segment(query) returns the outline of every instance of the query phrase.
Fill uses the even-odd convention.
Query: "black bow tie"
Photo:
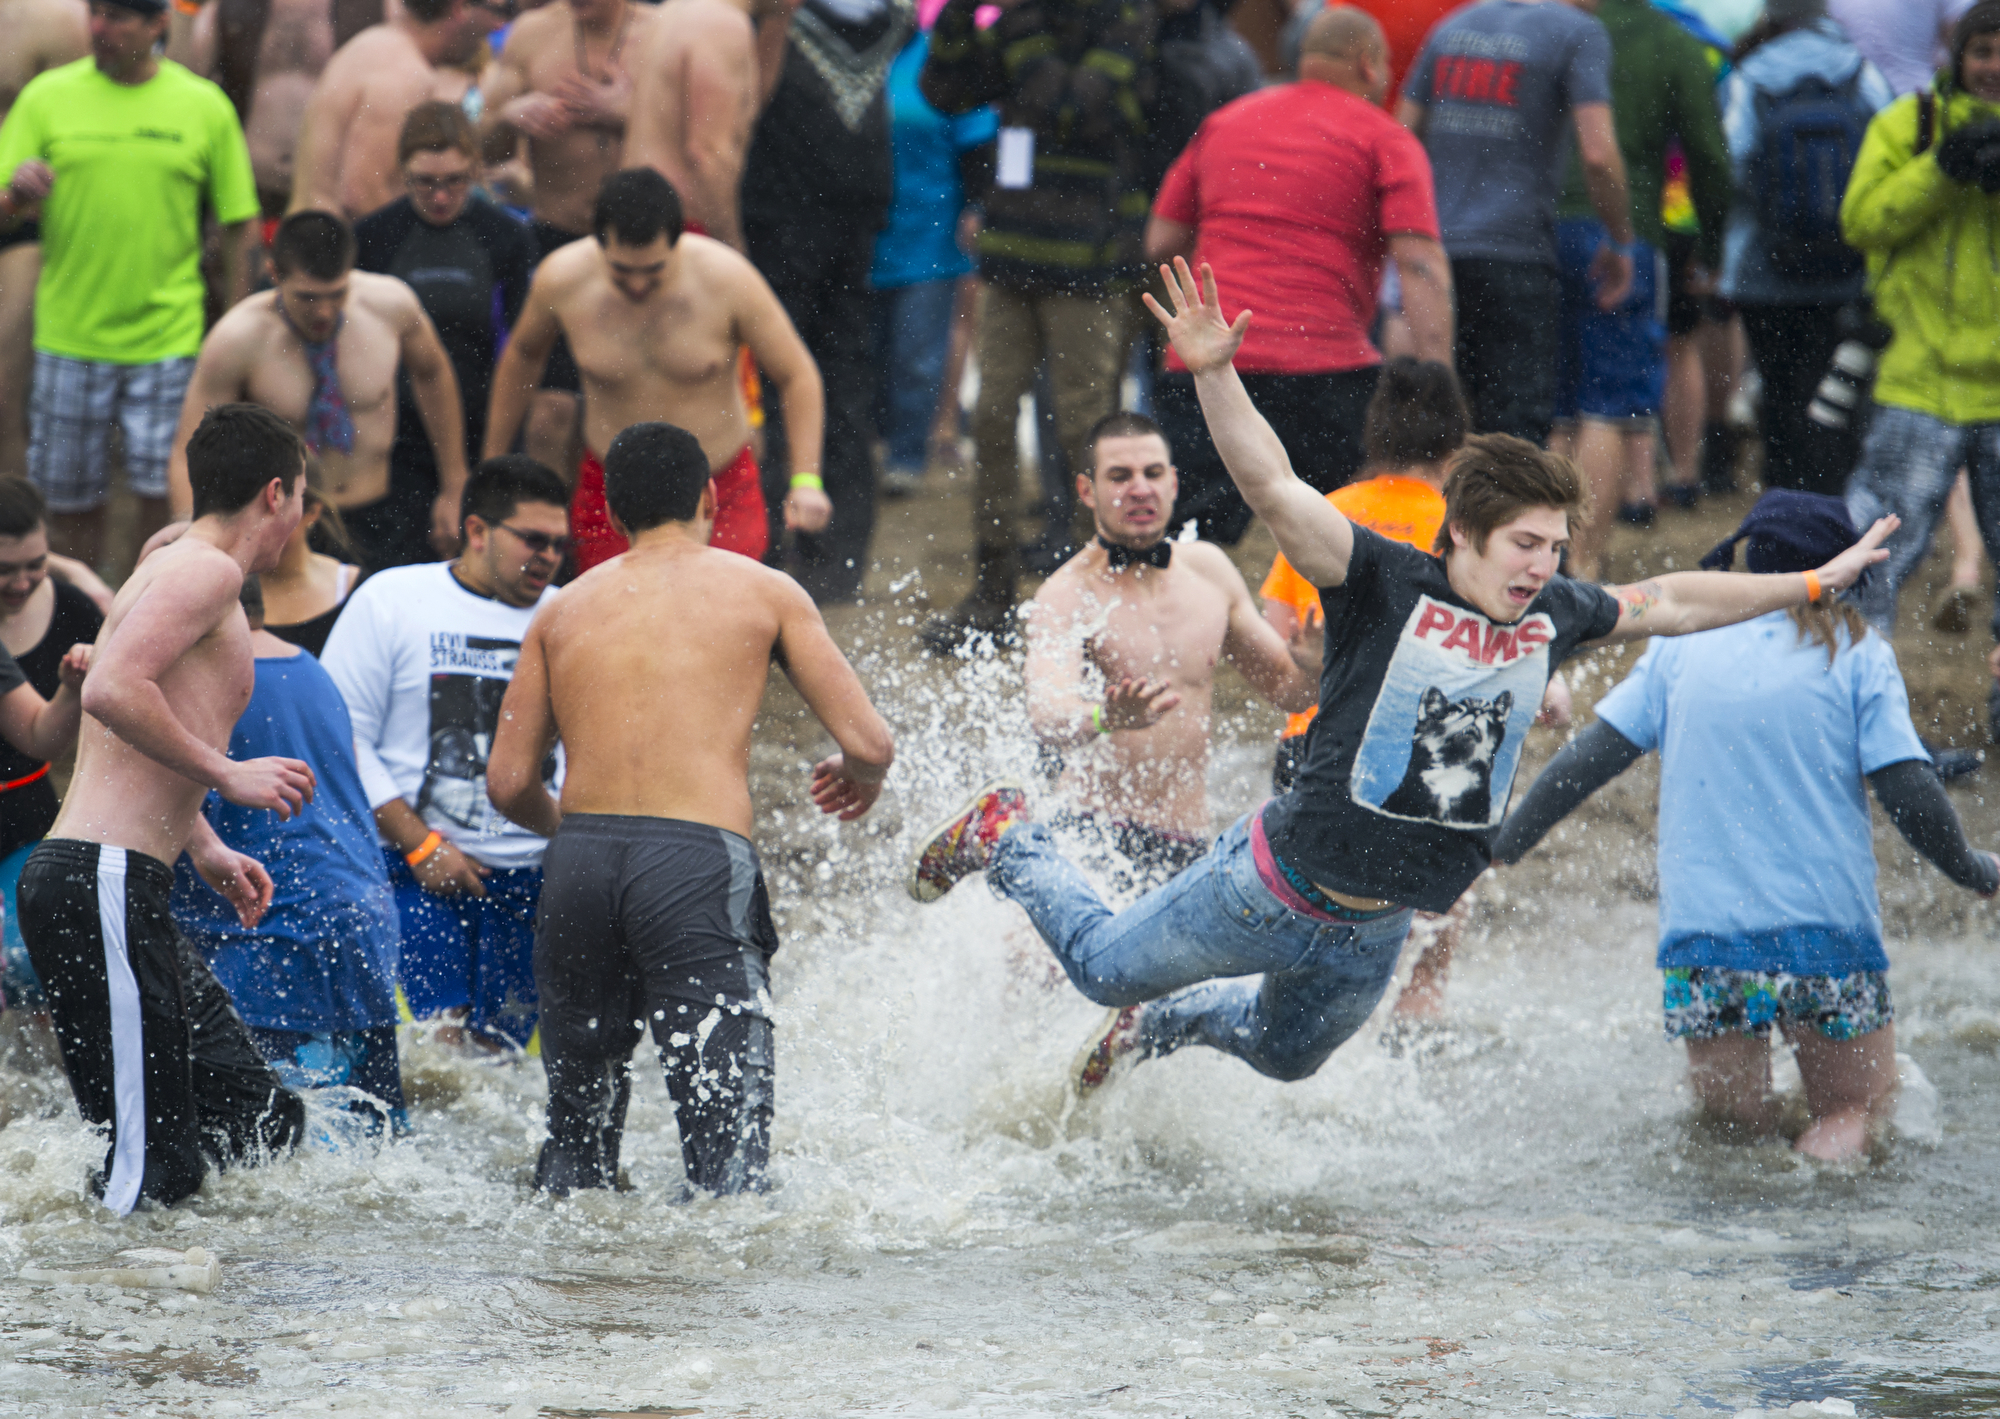
[[[1163,569],[1169,566],[1172,554],[1172,541],[1163,539],[1143,548],[1134,548],[1109,542],[1100,534],[1096,540],[1107,552],[1111,571],[1118,571],[1133,565],[1146,565]]]

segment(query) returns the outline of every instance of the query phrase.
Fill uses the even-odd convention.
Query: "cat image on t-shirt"
[[[1491,701],[1471,696],[1454,702],[1435,686],[1425,690],[1413,735],[1408,767],[1400,784],[1380,806],[1396,816],[1440,822],[1482,824],[1490,818],[1492,773],[1500,747],[1506,738],[1508,716],[1513,703],[1512,691],[1504,691]]]

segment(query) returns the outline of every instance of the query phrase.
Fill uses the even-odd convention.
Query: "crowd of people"
[[[1751,16],[1690,0],[999,0],[382,0],[0,0],[0,860],[6,907],[5,1005],[48,1014],[80,1112],[110,1137],[95,1189],[116,1210],[189,1196],[212,1166],[281,1154],[308,1135],[307,1098],[331,1089],[374,1131],[409,1129],[397,1055],[400,1006],[449,1048],[506,1058],[537,1040],[550,1094],[538,1189],[615,1186],[633,1050],[650,1027],[677,1111],[689,1188],[729,1194],[764,1186],[774,1095],[769,960],[778,943],[756,849],[747,772],[755,713],[775,662],[835,742],[807,792],[842,821],[868,813],[895,759],[892,735],[820,615],[867,590],[878,507],[960,470],[974,545],[970,594],[917,627],[931,655],[1017,652],[1045,782],[991,782],[915,845],[909,890],[931,902],[977,871],[1023,908],[1078,991],[1111,1010],[1072,1069],[1085,1097],[1140,1060],[1201,1043],[1282,1081],[1308,1077],[1376,1009],[1410,937],[1420,946],[1399,1014],[1437,1015],[1476,882],[1647,750],[1660,749],[1664,1009],[1705,1107],[1765,1134],[1772,1030],[1797,1046],[1813,1121],[1796,1146],[1829,1160],[1863,1153],[1894,1089],[1894,1036],[1864,782],[1912,844],[1964,888],[2000,892],[2000,858],[1971,848],[1939,783],[1981,761],[1919,740],[1887,637],[1941,521],[1958,544],[1939,627],[1965,632],[2000,531],[2000,0],[1768,0]],[[1206,791],[1216,667],[1224,660],[1286,718],[1267,803],[1214,839]],[[1709,569],[1605,587],[1611,539],[1758,478],[1767,491]],[[1661,637],[1509,816],[1528,726],[1571,719],[1560,663],[1583,646]],[[1261,519],[1281,551],[1255,595],[1228,551]],[[1718,810],[1688,765],[1721,757],[1751,789]],[[2000,648],[1982,668],[2000,737]],[[1023,403],[1040,431],[1024,498]],[[1061,844],[1129,903],[1113,912]],[[702,735],[659,735],[661,705]]]

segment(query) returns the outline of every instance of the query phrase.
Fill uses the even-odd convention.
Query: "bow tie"
[[[1172,554],[1173,542],[1163,539],[1143,548],[1133,548],[1109,542],[1100,534],[1097,543],[1107,551],[1110,569],[1115,572],[1133,565],[1144,565],[1163,569],[1169,566]]]

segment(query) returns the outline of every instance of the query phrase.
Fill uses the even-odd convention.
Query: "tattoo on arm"
[[[1662,600],[1663,592],[1659,581],[1650,579],[1640,583],[1622,586],[1614,590],[1613,595],[1620,605],[1620,624],[1627,626],[1637,623]]]

